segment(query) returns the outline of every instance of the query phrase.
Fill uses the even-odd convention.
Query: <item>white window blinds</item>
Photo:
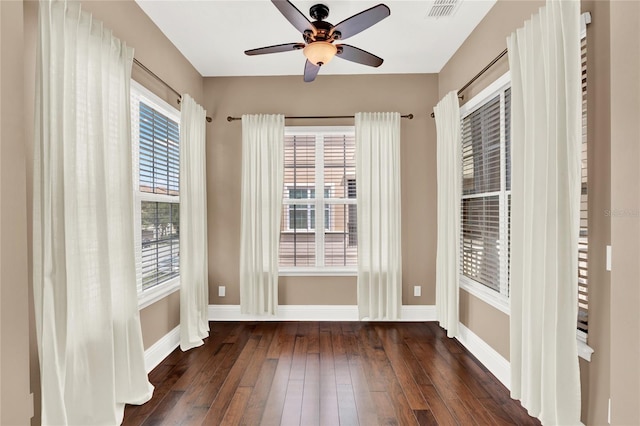
[[[578,321],[577,326],[578,330],[586,334],[588,331],[588,290],[589,286],[588,273],[588,183],[587,124],[587,54],[586,37],[583,37],[581,43],[582,77],[582,156],[581,200],[579,248],[578,275]]]
[[[138,104],[139,108],[139,177],[140,191],[158,194],[178,195],[179,187],[179,127],[178,123],[154,109],[141,100]]]
[[[510,89],[506,88],[500,91],[476,108],[463,115],[461,136],[462,142],[462,167],[461,234],[461,275],[469,282],[480,284],[503,295],[508,297],[508,263],[510,184],[510,139],[508,121],[508,106],[510,102]]]

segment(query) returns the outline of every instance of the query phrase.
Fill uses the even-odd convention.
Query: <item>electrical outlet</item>
[[[421,296],[421,286],[414,286],[414,296],[417,297]]]
[[[218,289],[218,296],[221,297],[225,297],[226,293],[226,287],[224,286],[219,286]]]

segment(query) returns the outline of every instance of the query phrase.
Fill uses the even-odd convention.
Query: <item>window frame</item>
[[[462,274],[461,268],[463,260],[461,244],[460,251],[460,288],[466,291],[490,305],[508,315],[510,314],[508,267],[509,252],[500,256],[500,293]],[[500,111],[501,123],[505,123],[505,111],[504,92],[511,87],[510,71],[508,71],[460,107],[460,127],[465,118],[495,98],[500,94]],[[463,199],[481,196],[498,195],[500,199],[500,245],[508,248],[508,231],[507,226],[509,218],[506,211],[507,207],[506,201],[512,190],[507,190],[506,185],[505,138],[506,140],[505,126],[500,125],[500,173],[501,187],[500,191],[469,195],[461,195],[461,204]],[[460,238],[462,238],[462,218],[461,216],[460,231]]]
[[[300,233],[302,232],[315,233],[315,215],[313,215],[314,220],[311,220],[312,216],[311,213],[315,211],[314,207],[315,197],[310,197],[310,193],[313,189],[315,195],[316,187],[314,183],[313,186],[299,186],[296,188],[287,184],[285,191],[298,190],[307,190],[307,198],[295,198],[287,197],[291,200],[299,200],[301,201],[308,200],[310,203],[297,202],[290,204],[286,215],[286,220],[287,226],[286,230],[280,232],[292,232],[296,231]],[[307,220],[307,228],[291,228],[291,206],[306,206]],[[328,204],[325,204],[325,224],[324,231],[330,231],[331,219],[329,214],[327,217],[327,212],[330,207]],[[325,184],[324,194],[328,190],[330,191],[332,185]],[[328,198],[325,194],[324,199]],[[314,227],[310,227],[312,223]]]
[[[355,198],[325,198],[325,191],[331,188],[332,184],[324,182],[324,137],[349,135],[355,137],[355,126],[285,126],[285,136],[304,136],[315,135],[315,194],[322,194],[322,198],[306,199],[289,199],[283,196],[283,205],[315,204],[315,212],[322,211],[321,215],[315,213],[315,228],[304,232],[315,233],[316,266],[287,267],[279,266],[279,276],[357,276],[357,265],[351,266],[326,266],[324,262],[324,244],[326,232],[330,232],[330,228],[325,228],[324,218],[328,209],[333,205],[357,205],[357,193]],[[294,232],[289,223],[289,214],[286,215],[287,231]],[[284,182],[285,189],[289,189],[288,182]],[[350,175],[349,180],[355,177]],[[331,225],[330,218],[328,224]]]
[[[131,134],[132,156],[132,182],[134,217],[134,242],[135,252],[136,286],[138,298],[138,306],[140,310],[164,298],[180,289],[180,273],[175,277],[146,289],[142,288],[142,237],[141,208],[142,202],[149,202],[179,204],[179,195],[157,194],[139,191],[140,180],[139,175],[140,171],[139,164],[139,108],[136,102],[141,100],[148,106],[180,124],[180,112],[158,96],[137,82],[132,79],[130,100],[131,110]]]

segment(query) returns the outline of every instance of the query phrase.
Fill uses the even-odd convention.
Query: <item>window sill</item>
[[[510,315],[509,299],[492,290],[461,275],[460,280],[460,288],[464,290],[493,307],[508,315]],[[578,330],[576,335],[578,356],[588,362],[591,362],[591,356],[594,352],[594,350],[586,344],[586,334]]]
[[[495,291],[464,276],[460,276],[460,282],[459,287],[493,307],[510,316],[510,308],[509,299],[505,296]]]
[[[579,357],[583,359],[588,362],[592,361],[591,360],[591,356],[594,352],[595,351],[579,338],[577,340],[577,345],[578,353]]]
[[[176,277],[166,282],[153,287],[138,294],[138,309],[141,310],[153,304],[180,289],[180,277]]]
[[[357,270],[353,269],[339,268],[328,268],[283,268],[279,270],[279,276],[357,276]]]

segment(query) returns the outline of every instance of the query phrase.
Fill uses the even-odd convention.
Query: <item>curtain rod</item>
[[[354,115],[343,115],[339,116],[285,116],[285,119],[335,119],[354,118]],[[228,116],[227,119],[228,122],[237,121],[243,119],[240,117],[236,117]],[[410,120],[414,118],[414,114],[408,114],[406,115],[401,115],[401,118],[406,118]]]
[[[473,77],[460,89],[457,91],[458,99],[464,99],[463,92],[472,84],[486,72],[494,65],[503,57],[508,53],[508,49],[505,49],[499,54],[487,65]],[[435,116],[434,111],[430,115],[433,119]]]
[[[177,103],[179,104],[181,103],[182,95],[176,90],[156,74],[134,57],[133,62],[143,70],[149,74],[171,91],[178,96]],[[206,122],[212,122],[212,118],[208,116],[206,118]]]

